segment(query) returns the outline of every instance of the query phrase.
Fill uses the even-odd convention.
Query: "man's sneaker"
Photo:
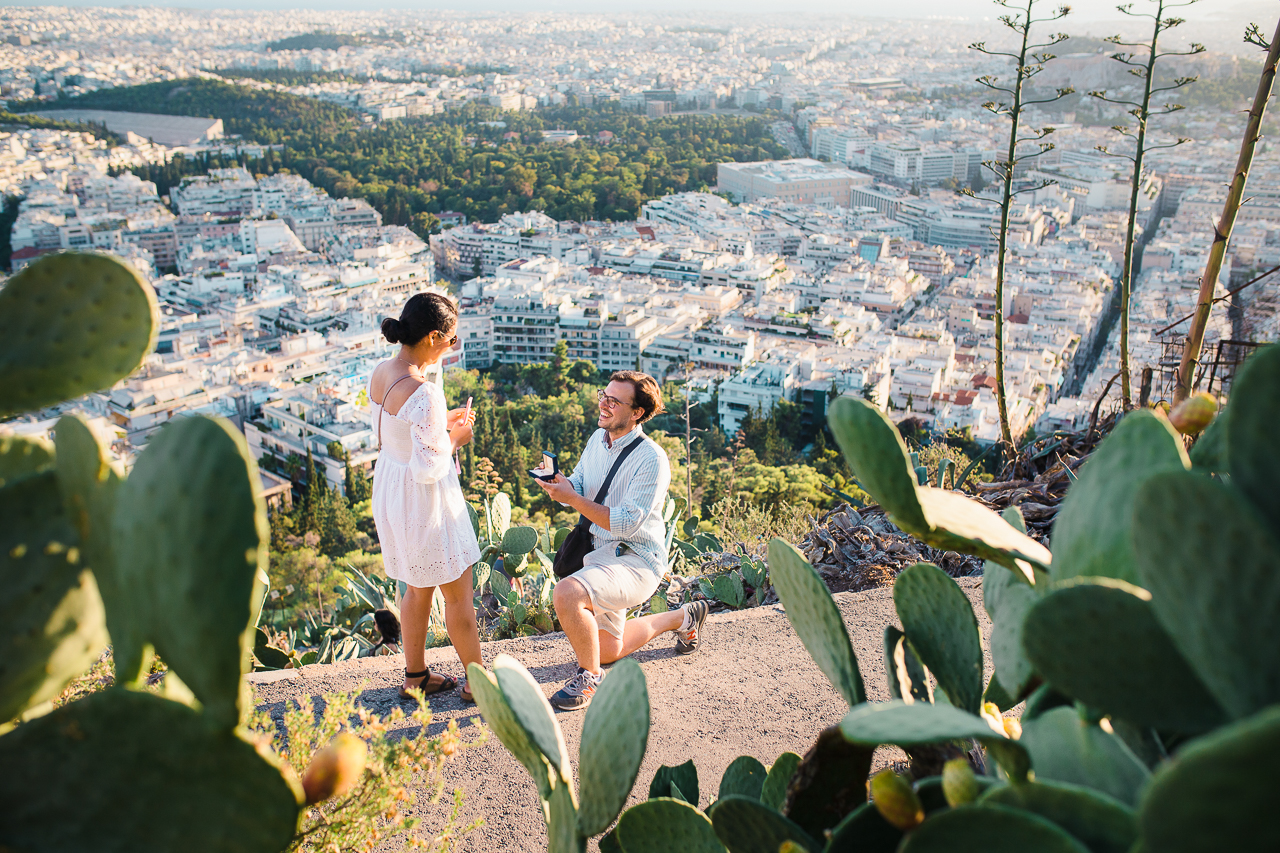
[[[577,674],[566,682],[562,688],[550,697],[550,703],[558,709],[568,711],[585,709],[590,703],[597,688],[604,678],[604,674],[596,676],[579,666]]]
[[[675,648],[677,654],[685,655],[693,653],[699,647],[703,625],[709,611],[709,606],[706,601],[699,600],[683,605],[682,608],[685,612],[685,627],[676,631],[677,641]]]

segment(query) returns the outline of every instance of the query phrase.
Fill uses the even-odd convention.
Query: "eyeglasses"
[[[446,341],[447,345],[451,347],[455,345],[459,341],[459,337],[456,333]]]
[[[633,407],[633,404],[624,402],[608,394],[602,389],[597,391],[597,397],[600,404],[612,408],[619,406],[624,406]]]

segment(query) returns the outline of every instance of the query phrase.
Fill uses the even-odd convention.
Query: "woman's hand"
[[[471,442],[473,438],[473,431],[470,423],[460,423],[449,431],[454,451]]]
[[[466,426],[473,426],[475,418],[475,410],[464,407],[455,409],[449,411],[447,415],[447,429],[451,431],[465,420]]]

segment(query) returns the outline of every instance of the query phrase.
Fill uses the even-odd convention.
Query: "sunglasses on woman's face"
[[[446,341],[447,345],[451,347],[455,345],[459,341],[459,337],[456,333]]]

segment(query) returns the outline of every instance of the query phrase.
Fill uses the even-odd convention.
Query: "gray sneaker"
[[[685,655],[690,654],[697,650],[699,646],[704,622],[709,612],[709,604],[705,601],[699,600],[683,605],[682,609],[686,610],[691,616],[691,624],[689,630],[676,630],[677,642],[675,648],[677,654]]]
[[[577,674],[566,682],[562,688],[551,696],[549,701],[552,706],[564,711],[582,710],[589,706],[595,691],[604,678],[604,673],[597,677],[579,666]]]

